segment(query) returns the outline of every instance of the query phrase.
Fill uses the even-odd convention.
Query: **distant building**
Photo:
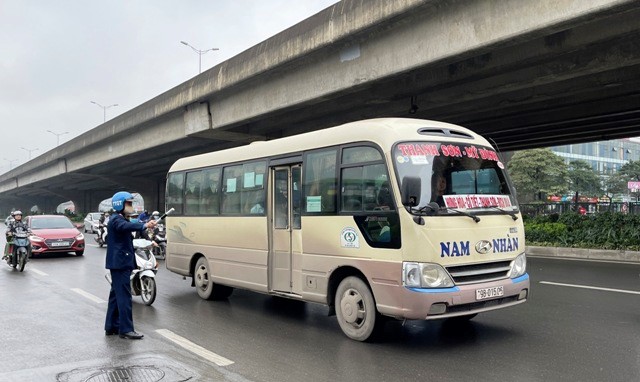
[[[555,154],[565,159],[566,163],[577,160],[583,160],[591,164],[592,168],[602,175],[607,176],[614,174],[621,166],[630,161],[635,161],[640,160],[640,138],[627,138],[614,140],[549,147]]]

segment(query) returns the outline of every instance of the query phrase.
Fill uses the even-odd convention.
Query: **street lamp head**
[[[184,41],[180,41],[180,43],[184,45],[189,46],[189,44],[188,43]]]

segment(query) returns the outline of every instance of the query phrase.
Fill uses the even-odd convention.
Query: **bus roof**
[[[168,172],[173,172],[220,164],[231,163],[294,153],[353,142],[372,142],[378,144],[385,152],[389,151],[392,145],[399,141],[424,140],[451,142],[458,142],[462,140],[483,146],[492,147],[486,139],[466,128],[456,125],[442,122],[418,119],[402,118],[379,118],[352,122],[333,127],[267,141],[260,141],[246,145],[183,158],[176,161]],[[455,133],[451,135],[445,135],[442,130],[448,130]],[[420,133],[421,128],[429,131]]]

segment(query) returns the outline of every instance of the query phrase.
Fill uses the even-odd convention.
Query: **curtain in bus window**
[[[222,208],[222,213],[227,214],[239,214],[241,211],[241,200],[240,193],[242,185],[242,175],[243,177],[242,165],[226,167],[223,170],[223,177]]]
[[[186,178],[185,201],[185,215],[197,215],[199,212],[199,205],[202,182],[202,172],[200,171],[188,172]]]
[[[221,168],[215,168],[213,169],[209,169],[203,170],[203,181],[199,205],[199,213],[202,215],[217,215],[220,211],[220,184]]]
[[[183,214],[183,191],[184,173],[172,173],[174,174],[169,174],[167,182],[166,198],[167,204],[167,209],[174,208],[176,214]]]
[[[307,213],[336,212],[336,149],[332,149],[309,153],[305,160],[304,184],[305,196],[303,203],[303,208]]]

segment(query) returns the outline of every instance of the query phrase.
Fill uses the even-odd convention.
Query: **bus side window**
[[[240,192],[242,184],[242,165],[226,167],[223,170],[223,182],[222,205],[222,213],[227,214],[239,214],[241,211],[241,203]]]
[[[304,166],[304,198],[302,205],[306,213],[336,213],[336,163],[337,149],[324,150],[311,152],[306,155]]]
[[[174,208],[176,214],[178,215],[183,213],[183,191],[184,173],[173,173],[168,175],[166,194],[167,205],[167,209]]]
[[[199,205],[201,188],[202,180],[202,171],[195,171],[187,173],[186,181],[185,200],[185,214],[190,215],[197,215],[199,212]]]
[[[199,204],[199,211],[201,215],[217,215],[220,211],[220,182],[221,168],[215,168],[213,169],[208,169],[203,171],[203,186],[201,192],[201,198]]]

